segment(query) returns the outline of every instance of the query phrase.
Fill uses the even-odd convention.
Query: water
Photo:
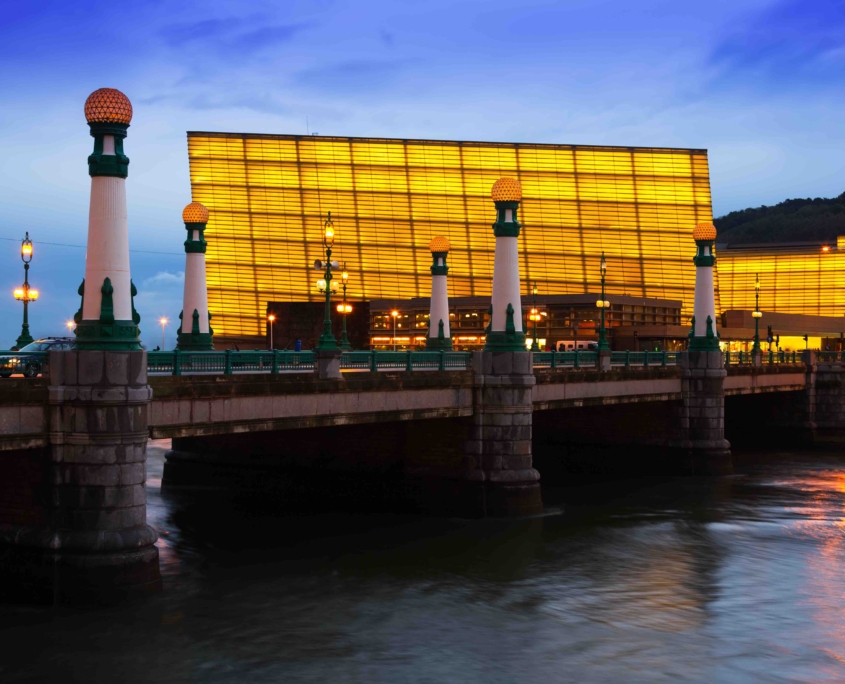
[[[149,520],[159,531],[164,592],[135,605],[95,610],[0,607],[0,682],[375,682],[814,682],[845,681],[845,459],[822,453],[738,454],[738,474],[728,478],[625,480],[543,490],[547,507],[565,506],[565,513],[518,521],[437,520],[394,516],[234,514],[218,502],[161,492],[162,442],[150,448]]]

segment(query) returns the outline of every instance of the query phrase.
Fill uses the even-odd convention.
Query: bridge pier
[[[724,437],[724,406],[725,398],[724,383],[727,373],[724,367],[724,356],[719,350],[713,351],[689,351],[679,355],[679,362],[682,372],[682,402],[678,412],[680,439],[677,445],[689,454],[692,475],[726,474],[732,473],[732,462],[729,442]]]
[[[806,369],[805,390],[803,399],[804,407],[798,427],[805,441],[818,445],[838,445],[845,444],[845,365],[840,354],[828,354],[812,350],[804,350],[803,357]]]
[[[50,446],[44,449],[41,494],[37,499],[40,510],[31,512],[29,519],[37,524],[0,524],[0,586],[4,595],[13,600],[44,603],[108,601],[138,590],[155,590],[161,586],[155,531],[146,524],[146,452],[148,413],[151,391],[147,383],[146,351],[93,351],[50,352],[49,416]]]
[[[533,389],[536,382],[533,372],[531,352],[496,352],[484,351],[473,353],[473,414],[469,437],[464,446],[467,465],[466,478],[481,488],[481,514],[496,516],[523,515],[541,512],[543,508],[538,472],[533,468],[532,449]]]

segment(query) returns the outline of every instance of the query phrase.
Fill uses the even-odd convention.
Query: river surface
[[[149,463],[149,522],[159,530],[164,592],[141,602],[107,609],[0,607],[0,682],[157,682],[263,683],[268,682],[461,682],[845,682],[845,456],[828,453],[737,454],[737,474],[726,478],[686,478],[572,482],[572,487],[543,489],[549,515],[522,521],[437,519],[371,515],[276,515],[242,506],[239,515],[212,499],[160,491],[164,442],[151,444]]]

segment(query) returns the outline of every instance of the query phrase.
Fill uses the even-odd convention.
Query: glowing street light
[[[26,345],[31,343],[33,339],[29,332],[28,315],[28,306],[29,302],[37,300],[39,294],[37,290],[31,289],[28,282],[28,277],[29,263],[31,262],[33,254],[33,242],[29,239],[28,230],[21,245],[21,258],[24,264],[25,277],[23,286],[14,290],[14,296],[16,300],[23,302],[23,321],[21,335],[17,338],[15,346],[11,348],[16,351]]]
[[[351,350],[351,345],[347,336],[347,316],[352,310],[352,306],[347,303],[346,296],[349,273],[344,262],[342,269],[341,277],[343,294],[343,302],[337,306],[337,310],[342,316],[342,333],[340,347],[343,350]]]
[[[270,324],[270,349],[273,350],[274,348],[273,335],[274,321],[276,320],[276,316],[274,314],[270,314],[266,317]]]
[[[399,314],[399,310],[392,310],[391,315],[393,318],[394,323],[393,340],[394,351],[398,350],[397,349],[396,337],[397,331],[397,321]]]
[[[601,282],[601,299],[596,302],[596,306],[600,309],[601,316],[600,321],[599,339],[597,347],[599,351],[609,351],[610,347],[607,339],[605,323],[606,310],[610,307],[610,302],[606,300],[605,285],[607,266],[606,260],[603,252],[602,252],[600,264]]]
[[[74,324],[73,320],[68,320],[65,324],[68,329],[70,335],[72,332]]]
[[[324,276],[317,281],[317,288],[320,293],[325,293],[325,310],[323,332],[318,341],[317,349],[324,350],[334,350],[338,349],[337,341],[332,332],[330,313],[331,307],[331,294],[337,291],[338,284],[332,280],[332,270],[337,268],[337,262],[332,262],[331,257],[335,234],[334,226],[331,217],[331,212],[328,212],[327,218],[324,224],[323,237],[323,243],[326,254],[326,259],[325,263],[318,261],[314,265],[318,270],[325,269]]]
[[[169,320],[165,317],[161,317],[159,321],[162,328],[162,339],[161,350],[164,351],[165,343],[165,327]]]
[[[759,274],[757,274],[755,284],[755,309],[752,313],[755,323],[755,329],[754,342],[752,352],[756,354],[756,353],[761,351],[759,332],[759,320],[762,316],[762,313],[759,309],[759,301],[760,287]]]

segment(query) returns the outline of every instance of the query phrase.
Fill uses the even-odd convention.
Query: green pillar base
[[[428,351],[452,351],[453,347],[451,338],[435,338],[427,337],[425,348]]]
[[[487,333],[486,341],[484,351],[492,351],[496,352],[513,351],[529,352],[525,344],[525,336],[524,332],[518,331],[511,332],[497,331],[492,331]]]
[[[20,350],[23,347],[33,342],[34,340],[32,336],[29,333],[28,324],[22,328],[21,335],[17,339],[15,345],[10,349],[14,351]]]
[[[83,320],[76,324],[75,334],[76,338],[73,344],[73,350],[92,350],[133,351],[142,349],[139,337],[140,330],[135,322],[131,320],[117,320],[111,323],[105,323],[95,320]]]
[[[703,337],[695,336],[690,338],[688,349],[688,351],[718,351],[720,350],[718,337],[709,337],[707,336]]]
[[[177,344],[175,349],[181,351],[214,351],[213,336],[211,333],[184,333],[180,330],[177,334]]]

